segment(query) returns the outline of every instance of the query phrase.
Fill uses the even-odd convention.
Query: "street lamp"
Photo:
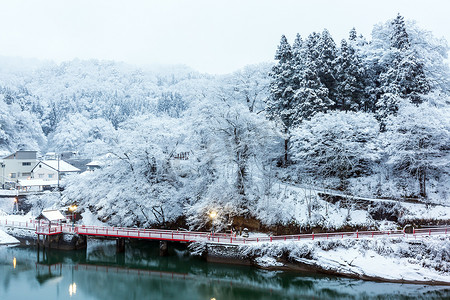
[[[16,214],[18,211],[18,197],[17,195],[14,199],[14,206],[16,210]]]
[[[75,221],[74,216],[75,212],[77,209],[77,205],[73,204],[67,209],[72,213],[72,219],[73,225]]]
[[[211,211],[209,214],[210,219],[211,218],[212,228],[212,232],[214,235],[214,224],[217,217],[217,212],[215,211]]]

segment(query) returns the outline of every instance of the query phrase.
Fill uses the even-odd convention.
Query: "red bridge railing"
[[[447,235],[449,231],[449,227],[414,229],[412,233],[407,233],[402,230],[380,231],[332,232],[334,233],[317,233],[279,236],[266,236],[245,238],[232,234],[203,232],[156,229],[147,229],[120,227],[92,226],[88,225],[76,225],[64,223],[51,223],[43,221],[30,220],[26,222],[0,220],[0,225],[33,230],[38,234],[49,235],[63,233],[84,235],[102,237],[114,237],[161,240],[193,242],[207,241],[208,242],[230,244],[244,244],[283,241],[290,241],[338,239],[358,238],[373,238],[382,236],[391,237],[404,237],[408,239],[415,239],[433,235]]]

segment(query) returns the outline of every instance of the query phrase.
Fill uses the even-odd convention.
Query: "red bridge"
[[[65,223],[52,224],[41,221],[31,220],[24,222],[0,220],[0,225],[8,227],[27,229],[35,231],[39,235],[74,234],[97,237],[112,238],[148,239],[153,240],[186,242],[203,242],[227,244],[244,244],[264,242],[287,241],[298,241],[319,239],[321,240],[330,239],[392,237],[404,237],[410,239],[414,239],[434,235],[447,235],[449,231],[449,227],[441,227],[421,229],[413,229],[411,233],[407,233],[403,230],[381,231],[365,231],[347,232],[317,233],[279,236],[265,236],[244,238],[235,234],[217,233],[189,231],[132,228],[77,225],[73,225]]]

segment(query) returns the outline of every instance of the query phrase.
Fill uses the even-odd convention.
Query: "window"
[[[23,172],[22,175],[22,177],[30,177],[31,176],[31,172]]]
[[[48,174],[48,178],[53,178],[54,174]]]
[[[40,178],[44,178],[44,175],[46,174],[40,173],[42,174],[38,174],[39,179]]]
[[[22,166],[31,166],[31,162],[22,162]]]
[[[16,173],[11,173],[10,176],[12,178],[16,178]]]

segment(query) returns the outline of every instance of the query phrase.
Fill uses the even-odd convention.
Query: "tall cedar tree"
[[[328,96],[333,102],[336,98],[336,80],[335,67],[337,52],[336,45],[331,35],[327,29],[324,29],[320,37],[318,45],[318,49],[319,55],[316,62],[319,78],[322,83],[328,90]]]
[[[295,89],[294,77],[295,73],[292,62],[292,50],[284,34],[281,39],[280,44],[276,52],[275,59],[279,61],[273,68],[270,74],[272,78],[270,85],[270,96],[266,103],[266,111],[270,119],[274,119],[281,120],[284,128],[285,136],[283,164],[285,167],[288,162],[289,136],[289,132],[296,119],[295,111],[296,105],[294,97]]]
[[[305,59],[306,53],[302,38],[301,38],[300,34],[297,33],[296,38],[293,44],[292,49],[293,58],[292,56],[292,62],[294,73],[293,82],[294,80],[294,89],[297,90],[300,86],[300,82],[301,82],[304,70]]]
[[[391,46],[391,58],[385,66],[385,70],[380,76],[380,98],[377,104],[379,118],[382,119],[391,114],[395,114],[398,109],[398,103],[395,94],[405,99],[409,99],[412,103],[419,104],[423,102],[423,95],[430,91],[430,85],[425,76],[423,63],[416,55],[411,47],[411,43],[408,35],[403,17],[399,14],[391,23],[390,48]]]
[[[296,91],[295,96],[298,106],[296,107],[297,121],[296,125],[305,120],[309,119],[318,112],[325,112],[332,108],[334,102],[328,97],[329,91],[325,85],[320,81],[319,72],[317,64],[320,64],[320,35],[313,33],[308,37],[304,46],[306,48],[301,52],[302,56],[302,66],[301,73],[299,73],[299,87]]]
[[[350,110],[355,111],[359,111],[361,110],[366,111],[365,102],[364,83],[365,75],[365,71],[362,63],[351,44],[347,44],[346,40],[342,40],[338,56],[336,60],[336,103],[335,107],[340,110],[348,111]]]

